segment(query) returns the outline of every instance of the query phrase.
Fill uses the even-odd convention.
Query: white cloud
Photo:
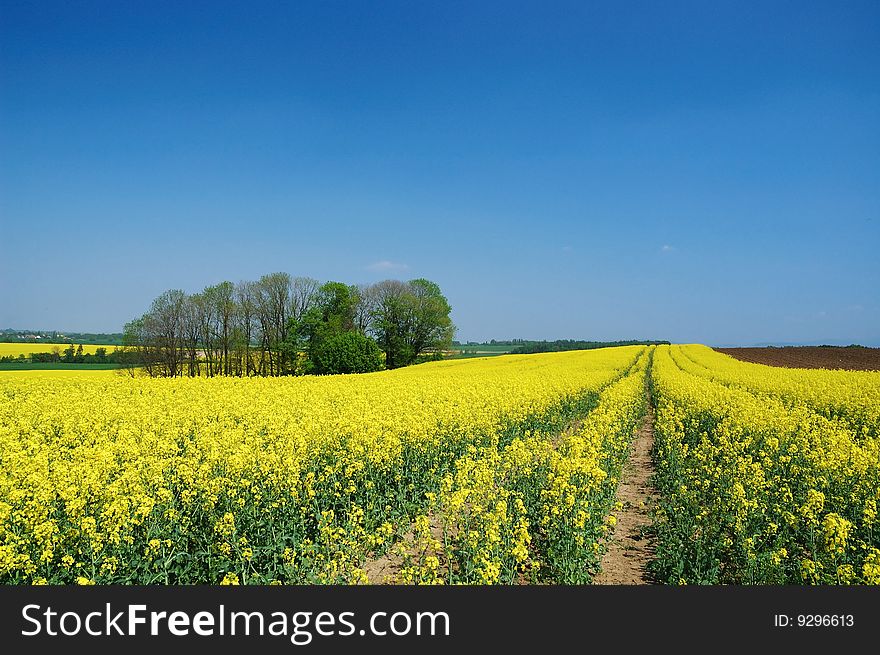
[[[665,244],[659,249],[663,252],[670,252],[676,249],[672,246],[667,244]]]
[[[404,271],[409,269],[409,266],[406,264],[394,262],[387,260],[381,260],[371,264],[366,267],[367,270],[377,272],[381,272]]]

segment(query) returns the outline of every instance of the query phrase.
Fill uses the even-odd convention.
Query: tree
[[[182,368],[184,313],[186,301],[186,294],[180,290],[169,290],[162,294],[154,301],[150,311],[145,317],[145,327],[148,343],[153,349],[163,375],[173,377],[183,374]]]
[[[201,375],[202,328],[203,318],[202,314],[204,309],[201,294],[187,296],[183,312],[183,348],[189,376],[197,376]]]
[[[152,353],[146,328],[146,315],[124,324],[122,354],[120,360],[123,366],[132,377],[138,367],[142,368],[152,377],[159,374],[154,367],[155,361]]]
[[[292,280],[291,287],[291,292],[290,315],[295,321],[300,321],[304,315],[316,302],[318,298],[321,285],[317,280],[307,277],[297,277]]]
[[[256,367],[253,362],[251,354],[252,344],[255,338],[257,330],[256,298],[255,282],[240,282],[235,288],[235,297],[237,308],[236,319],[238,356],[242,364],[241,375],[250,376],[252,371],[256,374]]]
[[[377,294],[374,285],[360,285],[355,287],[353,292],[355,296],[353,320],[355,329],[365,335],[371,331],[372,323],[377,307]]]
[[[221,360],[220,371],[227,376],[231,374],[231,351],[235,313],[234,285],[230,282],[224,281],[215,287],[216,314],[218,321],[216,332],[219,338],[218,350]]]
[[[412,313],[411,330],[408,343],[410,349],[416,357],[428,353],[438,354],[450,348],[455,329],[450,317],[451,307],[437,284],[428,280],[422,278],[413,280],[408,283],[411,291]]]
[[[330,281],[322,285],[314,295],[312,304],[301,316],[299,320],[291,319],[291,325],[288,331],[288,349],[298,355],[303,348],[308,357],[301,372],[307,373],[312,371],[315,365],[317,353],[323,341],[329,337],[354,330],[355,324],[355,307],[357,303],[357,288],[343,283]]]
[[[354,328],[355,307],[357,298],[357,288],[342,283],[330,281],[321,286],[318,301],[318,308],[320,309],[323,322],[331,332],[348,331]]]
[[[395,280],[385,280],[374,285],[375,299],[375,307],[371,323],[373,332],[381,349],[385,352],[386,358],[385,364],[387,368],[392,369],[407,365],[415,356],[410,352],[404,335],[408,330],[409,314],[405,297],[407,293],[407,287],[405,283]]]
[[[202,307],[201,315],[202,321],[202,344],[205,350],[207,369],[209,376],[221,374],[230,375],[230,355],[234,316],[235,310],[234,287],[231,282],[225,281],[217,285],[206,287],[200,296]]]
[[[395,368],[412,364],[421,356],[431,353],[439,353],[450,347],[455,329],[450,317],[451,307],[437,284],[425,279],[416,279],[405,283],[389,279],[374,285],[375,301],[371,328],[386,356],[386,368]]]
[[[324,338],[318,346],[314,355],[314,372],[323,374],[362,373],[377,371],[383,369],[383,361],[382,352],[372,339],[356,331],[346,331],[332,334]]]
[[[256,285],[256,294],[257,315],[260,326],[262,355],[261,360],[262,373],[270,375],[281,375],[287,372],[287,358],[281,346],[288,341],[289,317],[291,313],[291,277],[286,273],[280,272],[262,276]]]
[[[182,366],[184,350],[184,313],[187,297],[183,291],[171,290],[165,292],[153,301],[150,311],[140,318],[125,325],[123,336],[123,344],[126,355],[122,358],[124,363],[131,368],[138,366],[143,367],[150,376],[161,376],[174,377],[185,373]]]

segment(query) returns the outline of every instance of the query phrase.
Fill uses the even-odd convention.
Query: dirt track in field
[[[370,559],[364,564],[363,569],[370,584],[397,584],[397,577],[404,564],[404,558],[393,549],[383,555]],[[429,516],[429,527],[432,538],[442,544],[444,540],[444,534],[438,518],[431,512]],[[420,554],[413,544],[415,534],[412,528],[401,538],[401,543],[407,545],[407,554],[415,560],[419,559]],[[441,571],[448,571],[448,562],[441,561]],[[450,530],[450,536],[455,536],[455,530]]]
[[[594,584],[652,584],[646,568],[647,564],[653,557],[653,546],[645,531],[651,524],[650,511],[656,503],[656,492],[652,483],[654,468],[652,457],[654,438],[654,409],[649,405],[644,421],[634,438],[632,454],[624,467],[615,500],[623,504],[622,509],[613,513],[617,521],[601,563],[600,573],[594,578]]]
[[[880,348],[850,347],[823,347],[801,346],[795,347],[725,348],[714,348],[719,352],[724,353],[742,361],[791,368],[813,368],[859,370],[880,370]]]

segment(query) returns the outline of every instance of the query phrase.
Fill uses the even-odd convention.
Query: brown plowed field
[[[850,347],[819,347],[806,346],[798,347],[722,348],[714,349],[743,361],[790,368],[813,368],[859,370],[880,370],[880,348]]]

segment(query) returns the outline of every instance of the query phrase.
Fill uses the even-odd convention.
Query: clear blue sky
[[[168,287],[195,291],[222,280],[252,279],[274,270],[353,283],[424,276],[438,282],[451,301],[459,338],[653,338],[721,344],[772,342],[880,342],[880,2],[236,2],[3,2],[0,20],[0,327],[116,332]]]

